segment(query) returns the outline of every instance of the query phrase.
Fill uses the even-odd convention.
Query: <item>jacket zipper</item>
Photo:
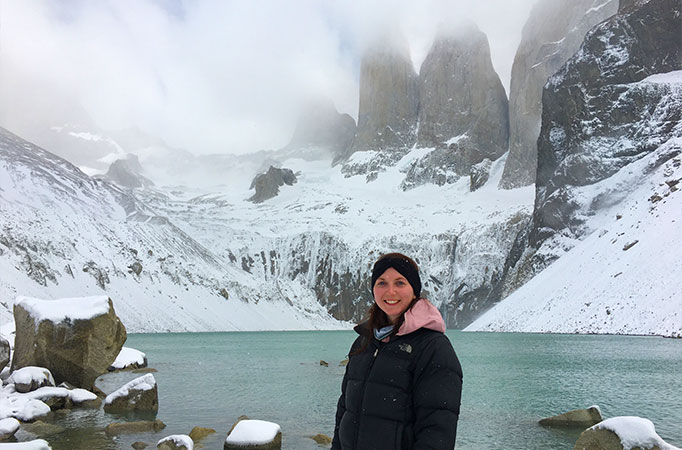
[[[361,409],[356,430],[356,436],[354,445],[353,449],[357,449],[358,447],[360,424],[362,416],[362,412],[364,405],[365,395],[367,387],[367,383],[369,375],[373,367],[373,365],[376,360],[378,354],[381,347],[381,344],[373,340],[372,344],[377,346],[373,354],[372,359],[366,372],[363,387]]]

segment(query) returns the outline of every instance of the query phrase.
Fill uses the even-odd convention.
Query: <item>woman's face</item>
[[[402,276],[398,271],[393,268],[388,268],[377,280],[373,288],[374,299],[378,306],[388,317],[391,323],[395,323],[396,319],[407,309],[415,297],[413,289],[405,277]]]

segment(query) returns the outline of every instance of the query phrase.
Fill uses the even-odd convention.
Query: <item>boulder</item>
[[[166,426],[161,420],[157,419],[152,421],[115,422],[105,426],[105,433],[110,436],[122,434],[131,434],[149,432],[156,432],[165,428]]]
[[[252,450],[277,450],[281,449],[282,439],[282,433],[279,425],[275,423],[259,420],[244,419],[240,418],[233,426],[228,434],[224,444],[224,450],[241,450],[245,449]]]
[[[488,159],[484,159],[483,161],[471,167],[470,172],[470,191],[473,192],[477,190],[483,186],[488,181],[492,164],[492,162]]]
[[[125,328],[115,313],[112,300],[105,296],[48,301],[21,297],[15,302],[14,313],[16,328],[15,346],[12,361],[12,370],[30,366],[41,366],[49,369],[57,383],[65,381],[82,388],[91,389],[96,378],[107,370],[120,351],[127,336]]]
[[[158,390],[155,378],[152,374],[146,374],[129,382],[114,392],[108,395],[104,402],[104,408],[105,412],[110,412],[123,413],[131,411],[143,411],[158,412]]]
[[[206,437],[211,434],[216,433],[216,430],[211,428],[207,428],[196,426],[190,431],[189,436],[192,440],[192,441],[197,442],[202,440]]]
[[[188,435],[172,435],[166,437],[162,439],[157,442],[157,450],[194,450],[194,445],[193,441]]]
[[[332,438],[324,434],[316,434],[318,435],[311,436],[311,439],[315,441],[317,444],[322,445],[330,445],[332,442]]]
[[[148,444],[145,443],[140,441],[135,441],[131,446],[136,450],[142,450],[148,447]]]
[[[6,440],[12,437],[17,431],[20,427],[20,423],[17,419],[13,418],[7,418],[0,420],[0,441]]]
[[[251,197],[248,200],[254,203],[261,203],[266,200],[275,197],[279,192],[279,187],[285,185],[285,184],[291,186],[296,183],[297,180],[295,175],[291,169],[282,168],[282,169],[270,166],[267,172],[257,175],[253,180],[249,189],[255,189],[255,194]]]
[[[23,424],[22,430],[26,431],[37,436],[43,437],[63,433],[66,429],[63,427],[55,424],[44,422],[40,420],[36,420],[36,421],[29,424]]]
[[[600,409],[596,406],[589,407],[591,408],[573,410],[565,413],[540,420],[538,424],[545,426],[586,428],[595,425],[603,420]]]
[[[44,386],[55,386],[55,382],[53,376],[49,370],[43,367],[26,366],[13,372],[8,379],[8,383],[14,384],[16,391],[20,393],[26,393],[40,388]]]
[[[575,445],[573,450],[628,450],[632,449],[645,450],[658,450],[674,448],[661,439],[655,431],[655,427],[651,421],[638,417],[616,417],[605,420],[581,433]]]
[[[146,368],[148,363],[145,353],[134,349],[123,346],[121,349],[114,362],[108,368],[109,371],[130,370]]]
[[[11,349],[9,341],[3,336],[0,336],[0,372],[6,367],[10,360],[10,355]]]

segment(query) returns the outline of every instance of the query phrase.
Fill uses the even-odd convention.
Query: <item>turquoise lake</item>
[[[682,447],[682,340],[653,337],[492,333],[469,333],[447,331],[463,366],[464,380],[462,407],[457,436],[457,449],[572,449],[580,431],[565,431],[543,428],[536,424],[539,419],[574,409],[599,405],[605,418],[634,415],[647,418],[655,424],[657,433],[670,444]],[[170,434],[187,434],[195,426],[214,428],[217,432],[200,443],[207,449],[221,449],[227,432],[240,415],[278,423],[283,430],[283,449],[295,450],[323,449],[309,437],[321,433],[332,436],[334,415],[344,368],[339,366],[355,336],[353,331],[308,331],[304,332],[262,332],[155,334],[129,335],[126,345],[145,352],[158,384],[160,408],[157,417],[168,425],[162,432],[120,436],[114,439],[104,436],[102,426],[122,419],[99,411],[75,411],[56,421],[67,430],[46,438],[54,449],[130,449],[133,442],[142,441],[155,448],[158,440]],[[97,384],[107,393],[138,375],[123,372],[105,375]],[[30,435],[21,431],[16,437],[25,441]],[[320,366],[320,359],[329,362],[329,367]]]

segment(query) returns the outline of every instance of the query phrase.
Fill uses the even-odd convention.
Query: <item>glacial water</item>
[[[536,423],[540,418],[597,404],[606,417],[635,415],[653,420],[658,433],[669,443],[682,448],[682,340],[652,337],[487,333],[468,333],[448,331],[462,364],[464,375],[462,410],[458,428],[457,449],[572,449],[579,432],[543,428]],[[123,435],[113,439],[106,436],[101,429],[108,423],[123,419],[98,411],[81,410],[57,416],[52,420],[66,430],[45,437],[54,449],[130,449],[133,442],[142,441],[155,448],[158,440],[170,434],[188,434],[193,426],[211,427],[218,431],[201,442],[205,449],[221,449],[226,433],[240,415],[279,423],[283,432],[283,448],[291,450],[318,450],[324,448],[309,438],[317,433],[332,434],[335,408],[344,370],[338,363],[344,359],[354,336],[353,331],[298,332],[191,333],[129,335],[126,345],[145,352],[158,383],[160,408],[157,415],[168,427],[157,433]],[[97,384],[107,393],[137,375],[125,372],[105,375]],[[30,433],[21,430],[16,436],[21,440],[32,438]],[[329,362],[329,367],[320,366],[320,359]]]

